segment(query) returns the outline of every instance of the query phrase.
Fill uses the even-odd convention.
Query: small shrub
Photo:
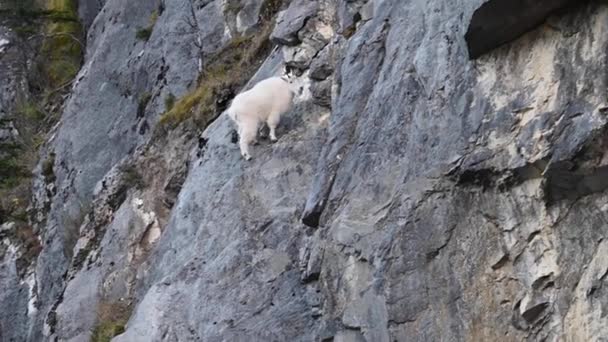
[[[38,150],[38,148],[44,144],[46,140],[44,135],[42,134],[38,134],[32,137],[32,141],[34,149]]]
[[[5,221],[9,220],[19,222],[27,222],[27,206],[29,202],[29,198],[30,190],[26,175],[26,176],[13,177],[8,180],[3,179],[4,183],[0,187],[0,211],[3,217],[0,221]]]
[[[239,0],[228,0],[225,5],[224,10],[224,14],[231,14],[235,15],[242,10],[244,6],[243,5]]]
[[[132,165],[122,165],[119,170],[121,175],[117,188],[110,194],[108,198],[107,203],[112,210],[115,211],[122,205],[127,198],[129,190],[134,188],[138,190],[143,190],[146,186],[146,184],[143,177],[136,167]]]
[[[55,153],[51,152],[46,160],[42,163],[41,168],[42,168],[41,172],[44,177],[46,183],[48,184],[53,183],[56,179],[53,168],[54,168],[55,160]]]
[[[17,35],[21,37],[28,37],[38,32],[35,26],[26,24],[24,21],[21,26],[16,27],[14,30]]]
[[[18,115],[22,116],[24,119],[32,121],[40,121],[44,119],[45,115],[38,107],[34,102],[26,102],[19,105],[16,111]]]
[[[17,156],[22,151],[22,147],[20,144],[11,142],[0,142],[0,155],[5,156]]]
[[[145,110],[148,104],[152,98],[152,95],[148,92],[141,94],[138,100],[137,117],[139,118],[144,117],[145,113]]]
[[[29,196],[29,179],[31,176],[30,167],[33,163],[31,159],[35,158],[30,151],[21,144],[9,143],[0,143],[0,206],[3,218],[9,218],[14,221],[25,221],[26,217],[25,214]]]
[[[149,25],[146,27],[137,29],[136,34],[136,38],[140,40],[147,41],[148,41],[152,34],[153,30],[158,18],[158,11],[154,10],[152,13],[149,20]]]
[[[200,110],[209,110],[211,105],[212,95],[211,89],[207,85],[200,86],[177,101],[171,109],[161,116],[159,124],[174,127],[188,118],[192,116],[195,109],[198,105]]]
[[[165,111],[169,111],[174,107],[176,99],[174,95],[171,93],[169,93],[165,98],[164,105],[165,103]]]
[[[92,342],[111,342],[112,338],[125,332],[125,327],[123,324],[112,322],[102,322],[94,328],[92,339]]]
[[[121,168],[122,177],[122,181],[126,189],[134,187],[139,190],[145,188],[145,183],[143,177],[139,171],[133,166],[129,165],[130,166],[125,166]]]
[[[114,337],[124,332],[126,324],[127,323],[132,311],[132,306],[124,302],[110,302],[102,301],[98,306],[97,312],[98,316],[98,322],[92,332],[91,342],[109,342]]]
[[[152,29],[148,27],[144,28],[139,28],[136,32],[136,38],[140,40],[146,41],[149,40],[150,37],[152,33]]]
[[[46,67],[46,72],[52,84],[59,86],[63,85],[72,80],[77,74],[80,68],[80,62],[74,60],[59,58],[61,59],[55,59]]]
[[[29,173],[25,167],[19,160],[18,158],[11,156],[4,158],[0,158],[0,189],[7,189],[15,187],[20,183],[23,178],[29,177]]]

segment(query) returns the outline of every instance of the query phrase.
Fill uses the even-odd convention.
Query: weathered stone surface
[[[331,103],[331,92],[332,80],[322,80],[324,81],[315,82],[311,83],[311,91],[314,102],[319,105],[326,107],[330,107]]]
[[[313,164],[299,162],[303,160],[313,160],[319,144],[315,131],[323,111],[302,101],[295,110],[286,117],[279,133],[279,142],[272,145],[264,143],[254,147],[252,162],[244,162],[238,152],[238,146],[229,139],[233,126],[228,117],[221,117],[206,130],[204,137],[208,142],[202,156],[194,160],[171,217],[166,231],[148,264],[147,290],[140,306],[149,308],[137,311],[125,334],[118,337],[116,341],[143,341],[153,339],[165,330],[176,336],[189,336],[212,340],[248,338],[271,340],[312,339],[314,329],[311,307],[300,281],[300,274],[297,268],[300,241],[304,238],[304,231],[298,228],[298,205],[303,202],[307,183],[311,176]],[[256,79],[275,74],[282,68],[271,57]],[[238,214],[231,215],[224,211],[203,209],[227,207],[240,203]],[[255,169],[265,167],[270,172],[260,173]],[[252,254],[242,252],[249,249],[257,251]],[[234,324],[241,324],[241,329],[234,329]],[[222,306],[221,313],[216,309],[218,304]],[[175,325],[176,320],[185,323]],[[166,269],[175,270],[167,274]]]
[[[310,78],[314,80],[324,80],[333,74],[336,63],[337,65],[337,60],[342,51],[340,50],[343,46],[343,40],[337,39],[328,45],[322,50],[319,52],[312,62],[310,66]]]
[[[551,14],[567,5],[576,2],[569,0],[526,0],[520,1],[498,0],[488,0],[478,9],[473,14],[465,36],[471,58],[477,58],[482,54],[491,50],[520,36],[524,33],[539,25],[542,22]]]
[[[78,0],[78,13],[82,24],[86,31],[90,27],[96,17],[107,1],[108,0]]]
[[[290,46],[300,44],[299,32],[311,17],[315,15],[319,8],[319,2],[312,0],[293,0],[289,8],[279,14],[278,22],[271,36],[272,40],[277,43]]]
[[[49,321],[48,314],[54,312],[59,304],[66,284],[62,277],[71,262],[74,239],[65,238],[79,235],[79,228],[91,206],[95,186],[115,165],[149,140],[152,130],[141,130],[145,126],[153,126],[164,109],[164,100],[168,93],[183,96],[196,79],[201,60],[227,43],[230,37],[226,35],[220,0],[197,5],[187,0],[142,3],[107,1],[89,28],[85,64],[77,77],[57,131],[51,137],[49,151],[55,152],[58,166],[55,171],[57,193],[50,201],[50,209],[42,196],[35,195],[34,207],[44,218],[41,229],[43,241],[47,242],[36,264],[38,294],[37,303],[40,307],[40,314],[34,318],[31,340],[41,340],[43,335],[52,335],[55,330],[55,319]],[[148,41],[136,39],[136,30],[149,26],[154,13],[159,14]],[[147,94],[152,95],[142,117],[137,115],[139,102]],[[35,193],[45,193],[46,184],[41,176],[35,183]]]
[[[319,17],[309,18],[301,29],[297,32],[298,40],[298,45],[294,46],[287,46],[283,47],[284,59],[286,66],[298,69],[303,70],[308,68],[314,59],[323,48],[327,45],[334,34],[334,31],[331,25],[321,18],[320,14]]]
[[[17,269],[18,260],[20,255],[18,251],[19,247],[6,236],[15,228],[13,223],[0,224],[0,276],[0,302],[3,306],[3,310],[0,310],[0,340],[5,341],[18,341],[22,340],[22,333],[28,331],[28,315],[32,315],[32,307],[29,301],[30,297],[29,287],[33,280],[29,277],[23,280]]]
[[[302,274],[301,278],[303,282],[317,281],[321,273],[324,251],[324,246],[319,232],[317,232],[313,238],[309,239],[304,247],[300,249],[300,253],[299,257],[300,263],[300,270]]]
[[[197,340],[469,341],[599,340],[608,335],[606,312],[608,194],[605,183],[607,127],[604,71],[608,68],[608,5],[598,2],[582,4],[552,18],[550,24],[526,28],[527,33],[470,61],[466,33],[489,2],[480,0],[404,1],[314,1],[292,1],[275,28],[276,47],[246,88],[264,77],[279,74],[285,63],[301,68],[295,108],[282,119],[275,145],[263,140],[253,148],[253,161],[243,161],[232,138],[234,125],[224,114],[199,135],[178,128],[162,138],[136,132],[143,119],[155,124],[168,91],[181,97],[195,80],[200,63],[234,36],[222,1],[167,0],[148,43],[134,40],[134,32],[157,5],[108,1],[90,27],[86,62],[50,147],[57,153],[58,177],[48,216],[40,210],[43,248],[34,277],[20,280],[10,242],[0,245],[0,290],[11,289],[0,301],[14,309],[0,313],[1,336],[28,336],[27,341],[86,340],[98,320],[91,312],[106,301],[131,302],[133,310],[124,332],[113,341]],[[127,164],[136,167],[147,186],[125,188],[120,169]],[[146,90],[154,94],[143,118],[137,116],[137,97]],[[35,208],[42,207],[42,181],[36,176]],[[68,231],[79,233],[74,245],[65,242]],[[194,11],[196,18],[189,24],[182,20]],[[512,24],[528,26],[530,16]],[[296,19],[293,28],[285,19]]]
[[[33,288],[35,281],[28,264],[23,255],[26,247],[16,236],[21,227],[11,221],[0,205],[0,308],[0,341],[21,341],[24,334],[31,328],[28,324],[36,309],[30,300],[35,289]],[[7,169],[6,161],[11,159],[13,155],[23,153],[16,147],[23,142],[22,136],[23,132],[17,129],[15,111],[20,101],[24,101],[29,95],[29,89],[27,79],[27,67],[30,60],[24,52],[25,47],[23,43],[6,22],[4,17],[0,16],[0,186],[4,188]]]
[[[15,127],[11,114],[16,105],[17,95],[24,95],[27,90],[27,83],[25,77],[25,71],[26,65],[23,60],[23,52],[19,46],[17,38],[9,28],[4,26],[0,23],[0,143],[2,146],[16,143],[19,138],[19,133]],[[4,153],[3,148],[0,148],[0,157],[4,157]]]
[[[262,2],[258,0],[248,0],[243,3],[242,8],[238,13],[236,17],[236,28],[239,33],[250,34],[253,28],[260,23],[260,11],[262,4]]]

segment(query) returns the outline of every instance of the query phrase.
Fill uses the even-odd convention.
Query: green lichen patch
[[[77,13],[77,0],[50,0],[47,5],[47,9],[51,14],[48,18],[50,19],[45,30],[45,39],[41,49],[42,55],[46,57],[46,61],[44,71],[48,78],[51,88],[59,87],[72,80],[76,75],[80,67],[82,59],[83,48],[81,40],[82,32],[82,28],[78,20]]]
[[[92,332],[91,341],[94,342],[109,342],[114,337],[124,332],[126,324],[132,312],[132,306],[125,302],[117,301],[109,302],[111,301],[103,301],[99,303],[97,310],[98,318],[97,323]]]

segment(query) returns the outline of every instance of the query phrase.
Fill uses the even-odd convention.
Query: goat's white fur
[[[257,142],[257,135],[261,124],[266,123],[270,131],[270,141],[277,142],[276,129],[282,115],[291,109],[294,94],[290,88],[289,78],[279,77],[272,77],[261,81],[252,88],[237,95],[233,100],[230,106],[227,110],[229,117],[236,123],[239,137],[239,145],[242,156],[247,160],[251,160],[251,155],[249,151],[249,145],[253,143]]]

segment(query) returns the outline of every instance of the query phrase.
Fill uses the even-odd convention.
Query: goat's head
[[[295,80],[296,80],[298,76],[294,73],[294,68],[291,67],[287,65],[284,65],[282,71],[282,73],[281,77],[287,82],[291,84],[293,84]]]

